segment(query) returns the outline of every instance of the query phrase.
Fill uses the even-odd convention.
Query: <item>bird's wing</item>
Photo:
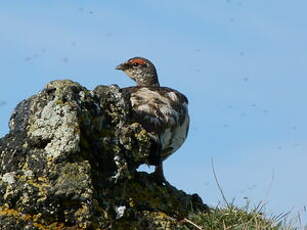
[[[186,116],[188,112],[187,108],[188,102],[186,97],[182,94],[175,90],[169,88],[163,87],[130,87],[128,88],[123,88],[122,91],[129,94],[131,103],[134,113],[135,117],[148,131],[163,130],[169,127],[177,126],[184,122]]]

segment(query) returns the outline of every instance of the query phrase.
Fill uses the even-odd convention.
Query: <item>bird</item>
[[[167,183],[163,170],[163,161],[180,148],[186,139],[188,134],[190,120],[188,110],[188,100],[186,96],[178,91],[171,88],[160,86],[157,71],[153,63],[149,60],[143,57],[133,57],[115,67],[123,72],[136,82],[136,86],[124,88],[122,88],[122,92],[129,95],[132,109],[132,116],[135,121],[141,124],[143,128],[147,131],[155,146],[153,152],[149,157],[148,164],[156,166],[153,174],[157,181],[163,183]]]

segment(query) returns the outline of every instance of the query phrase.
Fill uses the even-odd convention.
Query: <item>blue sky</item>
[[[100,84],[117,84],[123,87],[130,86],[134,83],[122,73],[113,69],[117,64],[133,56],[143,56],[152,60],[156,65],[162,85],[174,88],[184,93],[190,100],[191,126],[188,139],[182,148],[165,162],[165,174],[169,181],[177,187],[191,193],[198,192],[207,204],[216,205],[221,198],[214,180],[211,164],[212,158],[226,197],[231,201],[234,197],[238,205],[243,204],[246,196],[255,203],[260,201],[267,202],[268,213],[277,214],[291,210],[294,217],[300,211],[302,216],[307,214],[302,211],[307,203],[307,184],[304,178],[307,159],[306,87],[307,83],[307,26],[306,1],[224,0],[196,0],[192,2],[178,0],[134,1],[94,1],[68,0],[40,1],[29,0],[25,1],[5,1],[0,6],[0,61],[1,65],[0,118],[0,136],[5,135],[8,131],[7,125],[10,115],[17,103],[41,90],[47,82],[56,79],[72,79],[91,89]]]

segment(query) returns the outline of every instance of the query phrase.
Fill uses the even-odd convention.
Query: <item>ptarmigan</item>
[[[160,86],[155,66],[149,60],[142,57],[134,57],[116,67],[117,70],[121,70],[137,83],[137,86],[133,87],[123,88],[122,91],[130,95],[130,99],[133,111],[133,118],[144,127],[154,141],[157,147],[150,157],[149,164],[156,166],[154,174],[160,182],[166,182],[164,176],[162,162],[179,148],[186,139],[189,127],[188,102],[187,98],[179,92],[170,88]]]

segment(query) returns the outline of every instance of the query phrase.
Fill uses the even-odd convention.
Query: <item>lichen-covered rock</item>
[[[169,185],[161,185],[156,183],[152,175],[135,171],[139,165],[148,163],[151,152],[152,143],[147,133],[140,124],[131,120],[131,110],[128,96],[123,94],[118,86],[99,86],[91,92],[77,83],[67,80],[50,82],[41,92],[21,102],[16,108],[9,122],[10,132],[0,140],[0,230],[21,229],[37,230],[46,229],[175,229],[178,224],[177,220],[184,218],[192,210],[206,210],[206,206],[196,194],[188,195]]]

